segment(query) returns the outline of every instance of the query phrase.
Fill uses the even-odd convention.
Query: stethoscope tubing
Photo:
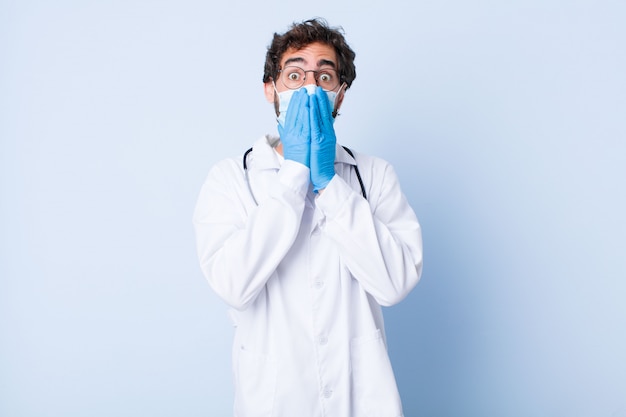
[[[243,154],[243,162],[242,162],[244,173],[246,183],[251,196],[256,206],[258,206],[258,203],[252,190],[249,177],[249,173],[247,163],[247,158],[254,148],[250,148]],[[357,165],[355,163],[354,167],[356,176],[360,186],[362,195],[367,201],[367,196],[364,184]],[[353,152],[348,147],[344,146],[343,147],[350,156],[355,159]]]

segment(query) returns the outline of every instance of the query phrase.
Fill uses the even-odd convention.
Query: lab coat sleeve
[[[399,302],[411,291],[420,279],[422,268],[422,244],[421,229],[415,214],[401,190],[395,170],[387,163],[380,162],[373,172],[372,178],[380,178],[380,183],[370,188],[368,197],[372,206],[357,192],[353,189],[337,174],[316,201],[317,206],[322,210],[326,217],[325,232],[338,246],[342,260],[358,282],[380,305],[389,306]]]
[[[253,302],[294,242],[300,225],[308,183],[309,168],[291,161],[286,161],[278,172],[264,173],[275,176],[267,198],[262,199],[257,206],[253,205],[242,172],[234,160],[227,160],[215,166],[210,172],[201,190],[194,213],[194,223],[198,254],[201,268],[211,287],[226,303],[238,310],[244,310]]]

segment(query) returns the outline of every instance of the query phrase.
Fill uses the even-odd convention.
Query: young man
[[[402,300],[418,282],[422,268],[422,246],[420,226],[402,192],[393,169],[386,161],[354,152],[337,144],[332,123],[355,76],[354,55],[340,30],[328,27],[323,20],[311,20],[293,25],[284,35],[275,34],[267,53],[263,80],[266,99],[275,106],[280,137],[263,136],[242,158],[224,160],[212,168],[201,191],[194,215],[200,265],[213,290],[230,306],[234,326],[233,365],[235,389],[235,416],[318,417],[402,416],[401,403],[387,352],[381,306],[389,306]]]

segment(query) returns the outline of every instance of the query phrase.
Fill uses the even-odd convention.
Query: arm
[[[254,301],[293,243],[299,230],[309,178],[309,169],[301,164],[286,160],[278,172],[267,172],[263,175],[275,175],[268,190],[268,198],[259,201],[259,206],[253,206],[249,201],[248,191],[241,170],[235,161],[224,161],[211,170],[198,198],[194,214],[194,222],[199,260],[202,270],[212,288],[223,300],[234,308],[243,310]]]
[[[373,174],[370,178],[379,178],[376,187],[370,187],[370,196],[373,208],[338,175],[333,178],[322,195],[317,196],[316,203],[326,216],[325,232],[338,245],[341,257],[354,277],[366,291],[374,297],[378,303],[384,306],[392,305],[402,300],[418,282],[422,272],[422,242],[420,226],[414,213],[402,192],[395,171],[388,163],[373,165]]]
[[[223,163],[212,170],[201,192],[194,217],[200,263],[203,271],[214,291],[231,306],[240,310],[246,309],[258,296],[296,239],[304,209],[304,202],[308,188],[310,172],[309,167],[310,140],[309,117],[309,100],[305,89],[294,93],[289,111],[286,116],[285,126],[279,126],[285,160],[278,171],[263,169],[253,172],[259,176],[267,176],[267,198],[260,199],[257,206],[246,206],[245,201],[249,201],[248,186],[243,179],[243,174],[236,163]]]

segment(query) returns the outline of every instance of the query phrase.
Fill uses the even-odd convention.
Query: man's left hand
[[[311,179],[315,191],[317,192],[325,188],[335,175],[334,165],[335,157],[336,138],[333,123],[332,111],[327,94],[321,87],[317,87],[314,94],[309,97],[311,140],[311,158],[310,156]]]

